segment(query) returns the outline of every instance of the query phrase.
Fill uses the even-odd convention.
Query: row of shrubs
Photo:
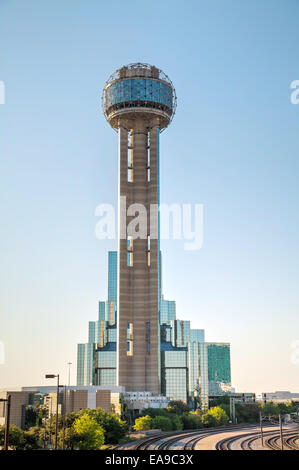
[[[180,413],[176,412],[170,407],[162,409],[147,409],[145,415],[136,418],[134,427],[135,431],[144,431],[152,429],[159,429],[166,432],[171,431],[193,429],[197,429],[205,427],[214,427],[228,424],[229,418],[226,412],[219,406],[215,406],[206,411],[202,411],[198,410],[194,411],[183,411]]]
[[[76,413],[70,413],[65,416],[65,424],[63,427],[63,418],[59,415],[58,424],[58,447],[68,449],[94,450],[99,449],[104,445],[116,444],[124,438],[129,429],[128,424],[113,413],[108,413],[100,408],[95,409],[83,409]],[[9,437],[9,446],[14,449],[21,450],[29,450],[53,447],[55,436],[55,415],[52,419],[44,420],[42,424],[32,427],[25,431],[13,425],[10,426]],[[3,446],[4,440],[5,426],[0,426],[0,446]]]

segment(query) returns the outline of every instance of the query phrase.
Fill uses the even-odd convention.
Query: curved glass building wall
[[[111,106],[122,103],[126,106],[130,105],[132,101],[135,107],[135,102],[138,101],[144,102],[142,106],[151,107],[157,107],[153,105],[156,104],[162,105],[171,112],[173,108],[173,94],[172,87],[166,83],[157,80],[137,78],[120,80],[113,83],[106,88],[105,93],[105,106],[108,111]]]

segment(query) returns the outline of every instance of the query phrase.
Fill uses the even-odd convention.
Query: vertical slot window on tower
[[[150,237],[148,234],[147,241],[147,265],[150,266],[151,257],[150,246]]]
[[[133,238],[132,236],[128,236],[127,241],[127,265],[128,267],[132,267],[133,265]]]
[[[150,354],[150,326],[151,326],[150,322],[147,322],[146,325],[146,337],[147,349],[147,353]]]
[[[127,325],[127,355],[133,356],[133,323],[128,322]]]
[[[128,252],[127,255],[127,266],[129,267],[133,267],[133,254],[132,252]]]
[[[148,130],[147,135],[147,146],[146,144],[147,152],[147,181],[150,182],[150,149],[150,133]]]
[[[128,182],[133,182],[134,180],[133,169],[128,168]]]
[[[129,251],[133,251],[133,238],[132,236],[128,236],[127,241],[127,250]]]
[[[133,174],[133,152],[132,137],[131,133],[128,133],[128,150],[127,157],[128,175],[128,182],[133,182],[134,175]]]

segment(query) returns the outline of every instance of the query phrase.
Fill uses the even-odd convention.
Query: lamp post
[[[260,412],[260,424],[261,438],[261,442],[263,448],[264,446],[263,431],[263,419],[261,411]]]
[[[62,446],[62,450],[66,449],[65,448],[65,436],[66,412],[66,390],[67,386],[65,385],[59,385],[59,387],[64,389],[63,407],[63,429]]]
[[[71,367],[72,363],[70,362],[66,363],[68,364],[68,386],[70,386],[70,381]]]
[[[10,418],[11,399],[11,395],[9,394],[6,399],[0,399],[0,402],[6,402],[6,408],[5,427],[5,432],[4,445],[3,450],[8,450],[9,436]]]
[[[45,378],[50,379],[57,378],[57,391],[56,410],[56,416],[55,435],[55,444],[54,449],[57,450],[58,432],[58,411],[59,393],[59,374],[55,375],[56,374],[47,374],[46,373]]]
[[[283,437],[282,422],[282,418],[280,413],[279,416],[279,420],[280,432],[281,446],[281,450],[284,450],[283,441]]]

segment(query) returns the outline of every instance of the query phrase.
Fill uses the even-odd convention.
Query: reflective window
[[[108,108],[115,104],[128,101],[150,101],[163,104],[172,109],[173,103],[172,87],[165,83],[155,80],[134,78],[136,79],[128,79],[116,82],[109,86],[106,91],[106,107]]]

